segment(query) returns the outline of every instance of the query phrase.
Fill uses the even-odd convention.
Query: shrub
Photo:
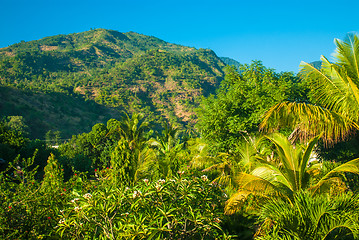
[[[118,238],[141,239],[215,239],[227,237],[221,228],[221,223],[225,217],[222,213],[226,196],[220,188],[210,183],[204,175],[202,178],[195,178],[188,180],[182,177],[168,180],[161,179],[152,183],[145,179],[130,188],[119,188],[99,182],[93,184],[98,185],[95,191],[78,196],[70,201],[64,211],[59,212],[61,219],[58,224],[58,230],[63,238],[117,239]]]

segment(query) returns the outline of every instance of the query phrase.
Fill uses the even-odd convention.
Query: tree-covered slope
[[[101,29],[97,29],[86,32],[48,37],[39,40],[19,43],[0,50],[0,85],[4,87],[11,87],[12,91],[16,89],[50,97],[54,93],[61,93],[69,98],[82,96],[84,100],[93,100],[98,104],[105,106],[108,111],[144,112],[152,120],[156,122],[166,119],[173,123],[183,126],[189,124],[193,127],[196,118],[193,109],[198,106],[201,94],[205,96],[215,91],[224,76],[222,69],[224,65],[213,51],[205,49],[197,49],[169,43],[154,37],[147,36],[132,32],[122,33],[116,31]],[[7,111],[0,109],[0,114],[15,115],[23,115],[28,122],[31,117],[26,112],[40,111],[43,118],[49,124],[37,124],[43,126],[40,132],[47,130],[57,130],[68,132],[63,126],[54,123],[50,118],[45,118],[50,113],[49,109],[57,108],[56,104],[61,104],[65,108],[73,108],[71,104],[65,106],[67,101],[59,102],[49,98],[43,100],[48,105],[53,107],[39,109],[32,105],[23,113]],[[3,106],[13,105],[17,109],[16,104],[3,97],[6,88],[0,88],[0,96]],[[85,113],[77,113],[76,117],[80,119],[89,119]],[[95,116],[91,116],[92,121],[98,120]],[[25,102],[27,95],[21,95]],[[61,119],[55,113],[54,119]],[[39,132],[36,128],[33,132]]]

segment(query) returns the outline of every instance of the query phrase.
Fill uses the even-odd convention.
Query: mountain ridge
[[[159,123],[166,120],[177,126],[182,127],[189,125],[193,128],[196,118],[194,110],[198,105],[201,97],[214,93],[224,76],[223,68],[224,64],[212,50],[206,49],[197,49],[166,42],[158,38],[132,32],[122,33],[116,31],[103,29],[97,29],[85,32],[66,35],[57,35],[23,43],[19,43],[0,49],[0,86],[41,93],[57,92],[70,96],[80,96],[86,101],[92,101],[107,108],[110,116],[118,116],[120,112],[144,112],[150,120]],[[60,130],[64,127],[59,123],[55,124],[39,124],[46,127],[33,131],[37,137],[43,135],[46,130]],[[0,108],[0,115],[10,114],[4,108]],[[4,97],[2,105],[12,105]],[[56,104],[49,99],[48,104]],[[46,117],[46,109],[41,116]],[[62,106],[65,109],[72,106]],[[90,119],[85,116],[78,117],[83,118]],[[29,117],[23,116],[27,121]]]

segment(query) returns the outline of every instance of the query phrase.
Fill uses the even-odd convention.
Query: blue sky
[[[241,1],[227,0],[215,1],[209,0],[205,1],[185,0],[178,1],[102,0],[73,1],[37,0],[0,0],[0,6],[2,10],[0,17],[0,47],[5,47],[23,40],[27,41],[39,39],[48,36],[86,31],[92,28],[105,28],[125,32],[132,31],[157,37],[166,41],[196,48],[209,48],[215,51],[218,56],[230,57],[242,63],[248,63],[252,60],[262,60],[265,66],[281,71],[292,71],[297,72],[300,61],[309,62],[319,60],[321,54],[329,58],[335,47],[333,42],[334,38],[344,39],[346,33],[359,31],[358,17],[359,1],[355,0],[327,1],[297,1],[293,0],[281,1],[270,0],[262,1]]]

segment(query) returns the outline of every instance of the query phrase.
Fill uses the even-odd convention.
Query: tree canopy
[[[260,61],[254,61],[249,65],[241,65],[238,72],[234,67],[227,67],[225,71],[225,79],[221,84],[216,94],[203,99],[198,112],[199,120],[197,126],[199,131],[204,139],[215,149],[221,151],[227,151],[234,147],[244,132],[253,132],[258,131],[258,126],[261,117],[269,108],[277,103],[290,99],[295,100],[305,98],[305,89],[298,79],[293,73],[289,72],[276,73],[273,69],[266,68]]]

